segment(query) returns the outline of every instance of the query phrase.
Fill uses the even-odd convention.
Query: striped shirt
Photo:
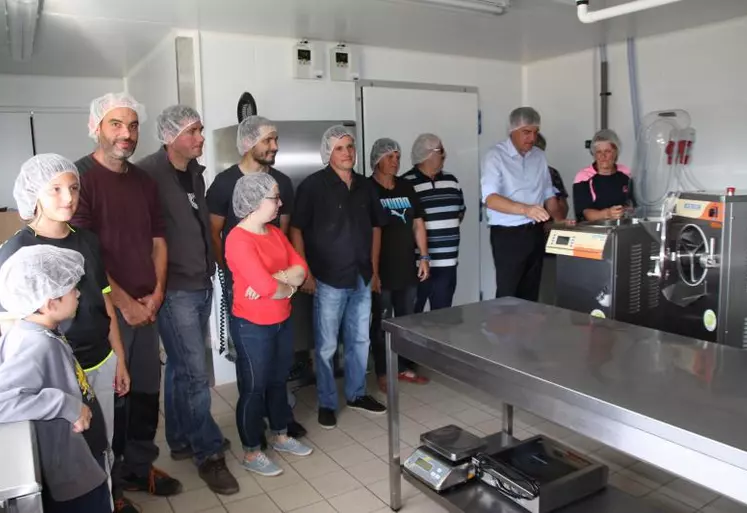
[[[424,217],[427,234],[428,248],[431,259],[430,267],[451,267],[457,265],[460,240],[460,222],[466,210],[462,190],[456,177],[450,174],[441,172],[432,179],[425,175],[416,167],[401,176],[411,183],[420,200],[425,213]]]

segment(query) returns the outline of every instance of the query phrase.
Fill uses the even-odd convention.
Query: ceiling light
[[[10,49],[13,60],[23,62],[28,61],[32,55],[34,39],[38,21],[40,4],[39,0],[5,0],[5,9],[6,25]]]
[[[402,2],[424,5],[436,8],[441,8],[453,10],[460,10],[483,14],[503,15],[509,7],[510,0],[398,0]]]

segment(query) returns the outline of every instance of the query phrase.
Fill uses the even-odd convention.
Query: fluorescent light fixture
[[[13,60],[21,62],[25,62],[29,60],[33,51],[33,45],[39,14],[40,3],[39,0],[5,0],[5,8],[6,24],[10,49]]]
[[[401,2],[411,3],[438,8],[467,11],[476,13],[485,14],[501,15],[506,12],[510,4],[510,0],[398,0]]]

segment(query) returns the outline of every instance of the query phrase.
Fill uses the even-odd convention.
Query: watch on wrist
[[[419,260],[426,261],[426,262],[430,262],[431,261],[431,257],[428,255],[421,255],[419,258]]]

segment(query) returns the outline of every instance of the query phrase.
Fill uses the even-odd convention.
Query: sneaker
[[[387,410],[385,406],[370,395],[366,395],[356,399],[353,401],[348,401],[347,406],[352,409],[367,412],[373,414],[384,414]]]
[[[319,408],[318,415],[318,422],[322,428],[327,429],[333,429],[337,427],[335,413],[333,410],[325,408]]]
[[[172,459],[176,461],[180,461],[190,459],[195,455],[191,447],[189,446],[183,449],[171,450],[170,453]],[[221,448],[221,452],[227,452],[230,448],[231,444],[230,439],[224,438]]]
[[[283,469],[281,468],[266,456],[264,452],[260,452],[257,457],[252,460],[247,460],[245,457],[242,461],[242,465],[245,469],[258,474],[262,476],[269,477],[277,476],[283,473]]]
[[[287,435],[285,442],[280,443],[276,441],[271,445],[275,451],[288,453],[293,455],[302,457],[310,455],[313,451],[313,449],[303,444],[294,438]]]
[[[140,510],[128,499],[123,497],[114,501],[114,513],[140,513]]]
[[[164,472],[152,466],[148,477],[142,478],[133,475],[123,479],[123,490],[134,492],[136,491],[148,493],[152,495],[165,497],[175,495],[182,491],[182,487],[181,483]]]
[[[216,455],[208,459],[199,466],[198,471],[199,476],[208,486],[210,490],[217,494],[226,495],[231,495],[239,492],[239,484],[235,478],[228,469],[224,457]]]
[[[299,423],[295,421],[290,421],[287,426],[287,434],[289,437],[298,439],[303,437],[307,435],[307,430]]]

